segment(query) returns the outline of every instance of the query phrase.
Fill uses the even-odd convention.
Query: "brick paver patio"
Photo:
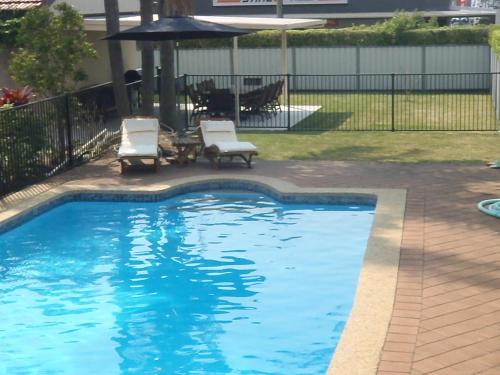
[[[158,174],[143,172],[119,176],[117,162],[104,158],[99,161],[71,171],[31,190],[23,191],[22,196],[36,194],[62,182],[75,179],[114,185],[143,185],[149,182],[179,177],[214,173],[219,174],[246,173],[280,178],[302,186],[335,187],[406,188],[408,195],[397,289],[392,318],[379,364],[378,375],[412,374],[460,375],[475,374],[500,374],[500,220],[479,213],[475,206],[479,200],[500,196],[500,170],[491,170],[481,165],[445,164],[401,165],[360,162],[283,162],[259,161],[253,170],[232,166],[214,172],[206,163],[197,163],[187,167],[163,166]],[[13,197],[0,203],[0,210],[12,203]]]

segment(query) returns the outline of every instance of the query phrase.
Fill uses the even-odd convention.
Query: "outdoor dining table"
[[[222,113],[227,115],[234,114],[235,102],[235,88],[225,88],[223,89],[217,89],[213,90],[203,93],[204,98],[205,97],[207,105],[207,111],[210,113]],[[256,91],[262,88],[262,85],[253,85],[249,87],[245,87],[241,90],[239,92],[240,97],[244,97],[245,95]]]
[[[206,100],[207,106],[207,111],[210,113],[220,113],[229,114],[234,113],[235,99],[235,94],[228,89],[216,89],[204,94]]]

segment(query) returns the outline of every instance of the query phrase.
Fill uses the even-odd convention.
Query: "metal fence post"
[[[291,129],[291,115],[290,108],[291,110],[290,97],[290,88],[291,90],[290,83],[290,74],[287,74],[286,78],[287,80],[287,123],[287,130],[290,131]]]
[[[65,94],[64,97],[65,118],[66,122],[67,144],[68,162],[69,168],[72,168],[74,165],[73,148],[72,131],[71,121],[70,108],[70,94]]]
[[[161,68],[157,66],[156,68],[156,72],[157,76],[156,79],[157,91],[159,98],[161,95]]]
[[[391,130],[393,133],[396,129],[395,128],[395,75],[393,72],[391,75]]]
[[[185,129],[188,130],[189,128],[189,121],[188,106],[188,102],[187,83],[187,74],[184,74],[183,76],[184,96],[184,101],[185,125]]]

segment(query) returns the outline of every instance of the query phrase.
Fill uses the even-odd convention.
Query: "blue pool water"
[[[284,204],[257,193],[221,192],[204,192],[187,194],[156,203],[80,202],[66,203],[0,236],[0,374],[101,375],[198,374],[324,374],[350,312],[375,208],[371,206]]]

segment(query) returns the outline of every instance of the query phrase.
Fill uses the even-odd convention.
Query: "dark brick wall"
[[[399,9],[408,11],[419,10],[436,11],[451,10],[451,0],[349,0],[348,4],[315,5],[305,6],[301,5],[285,6],[284,12],[287,14],[303,14],[312,13],[316,14],[325,13],[347,13],[392,12]],[[192,0],[195,8],[195,14],[204,15],[251,15],[275,14],[275,7],[271,6],[250,6],[228,7],[213,7],[213,0]]]

